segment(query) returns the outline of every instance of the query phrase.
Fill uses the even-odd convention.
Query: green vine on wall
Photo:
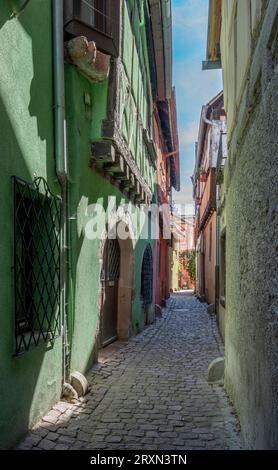
[[[181,272],[181,265],[183,265],[187,270],[189,275],[192,282],[195,282],[196,278],[196,254],[195,250],[188,250],[190,251],[185,251],[180,254],[179,272]]]

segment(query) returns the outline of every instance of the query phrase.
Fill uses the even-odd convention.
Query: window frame
[[[220,237],[220,271],[219,280],[220,278],[219,295],[220,303],[225,309],[226,299],[226,228],[222,230]]]
[[[14,236],[13,243],[13,261],[14,315],[15,356],[19,356],[42,343],[51,342],[60,334],[61,272],[60,260],[61,254],[61,208],[62,202],[61,197],[51,192],[45,179],[40,177],[29,183],[18,177],[12,175]]]
[[[98,50],[115,58],[119,56],[120,48],[120,21],[121,15],[120,0],[113,0],[113,7],[111,1],[112,0],[105,0],[105,16],[110,19],[110,25],[105,27],[106,31],[89,22],[85,21],[83,17],[77,14],[77,2],[89,4],[87,3],[91,0],[64,0],[64,23],[65,39],[68,39],[79,36],[86,36],[89,41],[94,41]],[[117,1],[118,7],[114,5]],[[108,31],[109,27],[111,28],[109,33]]]

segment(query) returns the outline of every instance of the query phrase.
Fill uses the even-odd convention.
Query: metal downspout
[[[63,349],[62,353],[63,359],[63,383],[67,382],[69,375],[69,364],[68,360],[69,354],[69,348],[67,334],[67,312],[68,266],[68,250],[67,246],[68,232],[67,220],[68,208],[68,166],[66,142],[65,102],[64,69],[64,52],[63,29],[63,2],[60,0],[52,0],[53,39],[53,58],[54,80],[54,100],[55,134],[55,151],[56,173],[61,187],[62,205],[62,236],[61,259],[61,282],[62,290],[61,294],[62,316],[62,329]]]

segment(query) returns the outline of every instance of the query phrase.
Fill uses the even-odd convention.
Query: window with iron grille
[[[141,277],[141,298],[144,305],[148,305],[152,303],[153,295],[153,268],[152,251],[150,245],[147,246],[144,252],[142,264]]]
[[[209,261],[211,261],[212,257],[212,223],[210,223],[209,230]]]
[[[120,0],[64,0],[64,26],[66,37],[86,36],[90,41],[94,41],[98,49],[102,52],[118,58],[119,52],[119,35],[120,9]]]
[[[60,246],[61,212],[61,198],[51,193],[46,181],[42,178],[37,178],[31,184],[13,176],[14,210],[14,284],[15,306],[15,326],[16,356],[43,342],[53,341],[60,332]]]
[[[103,266],[101,272],[101,281],[114,281],[119,279],[120,273],[120,247],[119,243],[117,239],[107,239],[105,245],[103,259]]]
[[[84,19],[84,21],[93,26],[101,32],[111,34],[111,26],[108,15],[109,11],[109,1],[105,0],[82,0],[80,1],[74,1],[73,5],[74,11],[74,16]]]
[[[220,297],[220,301],[223,307],[225,307],[226,287],[226,231],[224,230],[221,235],[220,248]]]

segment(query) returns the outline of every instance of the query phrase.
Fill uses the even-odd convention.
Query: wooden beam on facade
[[[115,159],[113,163],[109,163],[105,165],[105,170],[110,174],[115,175],[116,179],[117,177],[117,175],[124,173],[124,160],[122,156],[118,154],[116,154]]]
[[[92,160],[93,162],[98,164],[103,165],[106,163],[111,163],[115,162],[115,149],[111,142],[107,141],[100,141],[92,144],[91,148],[92,154]]]

